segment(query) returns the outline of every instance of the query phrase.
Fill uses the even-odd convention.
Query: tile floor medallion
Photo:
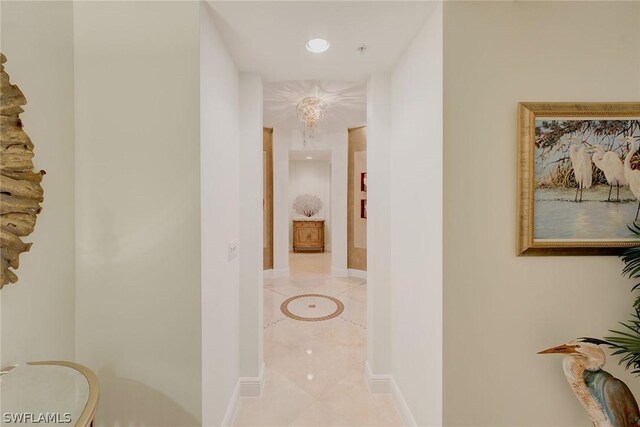
[[[264,279],[264,339],[265,381],[262,398],[241,398],[234,424],[239,427],[301,426],[308,427],[355,426],[360,427],[388,427],[403,426],[391,395],[373,395],[369,392],[364,376],[364,362],[366,358],[366,281],[362,279],[331,277],[330,254],[297,253],[290,256],[290,277]],[[314,318],[326,316],[336,311],[337,304],[333,299],[343,304],[343,311],[332,318],[321,321],[301,321],[288,317],[280,309],[285,301],[291,300],[286,306],[293,315]],[[315,297],[300,297],[309,294]]]
[[[304,294],[294,296],[284,301],[280,307],[281,312],[286,316],[292,319],[300,321],[323,321],[331,319],[338,316],[344,312],[344,304],[338,299],[330,296],[318,294]]]

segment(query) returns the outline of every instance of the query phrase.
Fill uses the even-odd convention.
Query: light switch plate
[[[238,242],[237,240],[233,240],[229,242],[228,247],[228,260],[230,261],[237,257],[238,255]]]

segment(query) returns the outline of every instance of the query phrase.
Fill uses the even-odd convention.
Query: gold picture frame
[[[640,102],[598,103],[549,103],[523,102],[518,104],[517,255],[618,255],[626,248],[639,245],[637,239],[623,234],[629,229],[622,222],[632,223],[638,200],[631,190],[604,173],[605,169],[599,170],[596,163],[602,166],[602,154],[608,149],[622,162],[635,144],[640,144]],[[627,166],[631,167],[632,152],[628,162],[623,165],[626,177]],[[590,170],[588,180],[582,176],[581,170]]]

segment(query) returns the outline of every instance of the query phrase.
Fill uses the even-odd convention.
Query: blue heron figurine
[[[575,395],[588,412],[594,427],[640,427],[640,415],[638,405],[633,395],[626,384],[602,369],[606,361],[606,356],[600,345],[609,343],[605,341],[593,338],[580,338],[561,345],[540,352],[537,354],[564,354],[563,369],[568,382]]]

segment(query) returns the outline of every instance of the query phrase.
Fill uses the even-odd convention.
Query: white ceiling
[[[361,126],[366,124],[366,85],[362,83],[310,80],[302,81],[289,81],[265,83],[264,88],[264,126],[273,127],[286,121],[297,120],[296,106],[301,99],[308,96],[314,96],[319,98],[327,104],[325,117],[320,126],[328,124],[332,127],[341,127],[345,128]]]
[[[330,161],[332,153],[331,150],[289,150],[289,157],[290,161],[302,161],[300,160],[309,161]],[[307,159],[307,157],[312,157],[312,159]]]
[[[421,1],[345,1],[333,2],[311,1],[215,1],[210,3],[216,16],[217,26],[234,60],[241,71],[261,73],[265,82],[289,80],[324,80],[364,82],[371,73],[390,71],[410,42],[422,27],[429,13],[437,2]],[[314,54],[307,51],[305,45],[308,40],[317,37],[324,38],[331,43],[329,50],[321,54]],[[368,47],[364,54],[358,53],[357,48],[363,44]]]

